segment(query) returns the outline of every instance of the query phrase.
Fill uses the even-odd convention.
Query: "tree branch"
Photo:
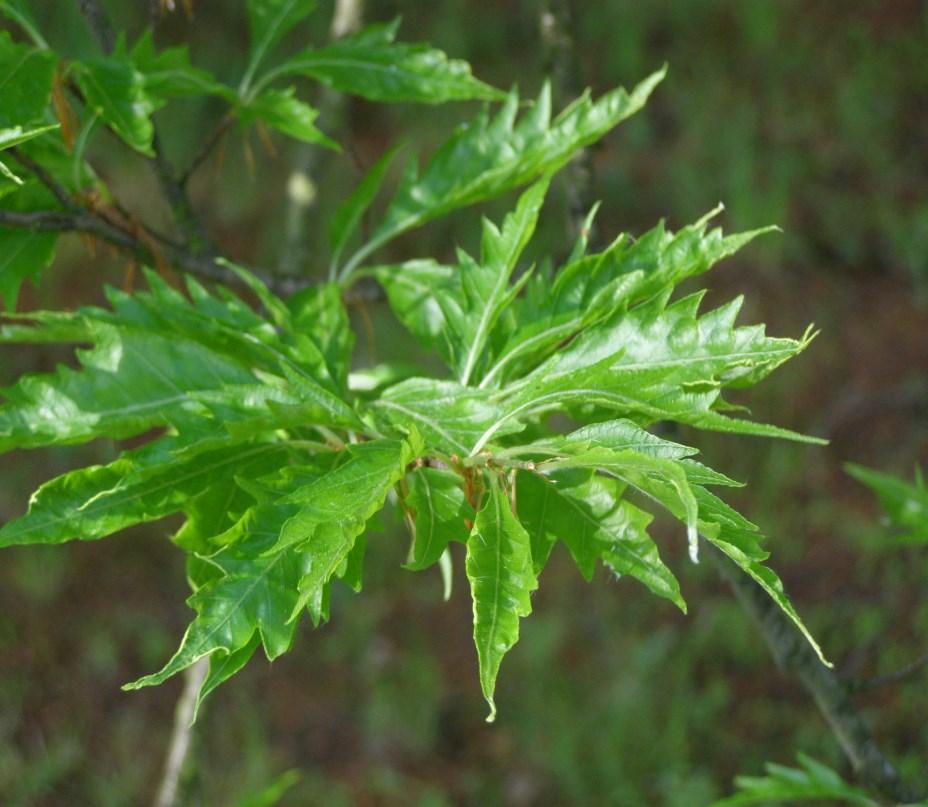
[[[154,803],[154,807],[174,807],[178,802],[177,796],[185,762],[188,756],[193,736],[193,726],[192,722],[198,693],[208,671],[209,665],[208,658],[203,657],[185,670],[184,679],[184,688],[176,707],[174,724],[163,774]]]
[[[863,680],[848,682],[849,690],[853,693],[862,692],[885,686],[899,683],[921,672],[928,670],[928,654],[925,655],[895,671]]]
[[[812,696],[844,751],[860,781],[877,792],[899,803],[917,801],[916,796],[881,750],[870,729],[851,703],[848,684],[832,670],[822,664],[812,648],[794,625],[766,593],[753,581],[737,569],[721,552],[713,551],[708,555],[745,609],[754,619],[766,641],[779,668],[797,677]]]
[[[208,280],[231,285],[242,285],[237,275],[216,262],[216,258],[208,255],[195,255],[168,242],[161,241],[154,247],[132,233],[86,210],[20,212],[0,210],[0,226],[48,232],[69,232],[84,233],[111,244],[138,261],[157,266],[162,260],[176,268]],[[248,269],[278,295],[289,295],[311,284],[303,279],[288,279],[276,278],[258,269]]]

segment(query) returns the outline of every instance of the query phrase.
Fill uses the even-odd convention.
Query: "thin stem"
[[[39,49],[49,49],[48,43],[37,29],[27,17],[10,4],[6,3],[3,9],[3,13],[19,25]]]
[[[209,657],[203,657],[186,669],[184,675],[184,688],[176,706],[174,724],[166,758],[162,777],[153,806],[158,807],[174,807],[178,802],[178,795],[181,776],[189,753],[193,737],[193,721],[198,693],[206,677],[209,667]]]
[[[849,683],[850,690],[855,693],[899,683],[921,672],[928,670],[928,653],[896,671],[859,681]]]
[[[176,268],[208,280],[231,285],[241,285],[241,281],[236,274],[220,265],[214,256],[195,255],[166,241],[158,240],[156,257],[152,247],[133,233],[85,210],[73,211],[48,210],[23,213],[14,211],[0,210],[0,225],[40,232],[70,232],[85,233],[111,244],[140,262],[157,266],[159,257]],[[281,279],[256,269],[248,270],[277,294],[288,295],[307,287],[311,283],[302,279]]]
[[[235,116],[228,112],[220,121],[212,133],[192,159],[187,168],[182,171],[177,179],[178,184],[182,187],[186,187],[192,176],[208,158],[225,133],[235,121]]]

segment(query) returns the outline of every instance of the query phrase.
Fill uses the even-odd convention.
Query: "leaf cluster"
[[[679,296],[677,285],[705,272],[767,230],[726,236],[710,222],[718,210],[674,233],[662,223],[636,238],[624,233],[597,252],[581,236],[564,263],[528,264],[523,257],[539,224],[552,175],[642,106],[666,73],[661,69],[630,90],[582,96],[555,115],[548,86],[530,104],[477,81],[465,64],[424,45],[397,44],[395,24],[372,26],[340,42],[273,61],[274,45],[313,10],[307,0],[248,0],[252,39],[246,68],[237,89],[223,85],[191,63],[185,49],[157,50],[148,34],[130,47],[121,37],[110,55],[63,65],[33,34],[33,46],[0,39],[0,71],[24,91],[3,98],[3,125],[34,136],[32,157],[75,193],[98,180],[83,160],[81,144],[99,121],[143,156],[155,152],[153,112],[184,95],[216,95],[245,126],[257,122],[324,147],[338,147],[314,125],[316,111],[282,80],[305,76],[375,101],[434,103],[475,98],[487,103],[471,121],[459,127],[422,167],[411,159],[366,240],[357,227],[384,187],[396,149],[388,150],[340,207],[331,225],[331,277],[285,299],[252,274],[226,261],[259,307],[222,285],[210,289],[188,275],[182,285],[148,269],[146,291],[107,290],[108,306],[11,314],[0,335],[5,343],[52,342],[75,345],[76,366],[21,378],[5,391],[0,416],[0,451],[137,437],[113,463],[71,471],[46,483],[32,496],[27,513],[0,528],[0,546],[96,539],[179,512],[186,520],[172,540],[186,555],[194,617],[172,659],[128,688],[159,684],[203,657],[210,660],[200,699],[243,667],[260,646],[270,660],[288,651],[305,616],[316,626],[328,620],[333,586],[362,587],[366,543],[382,508],[398,508],[410,530],[408,570],[444,569],[461,553],[472,596],[480,684],[494,718],[494,688],[503,658],[516,642],[548,559],[560,543],[588,580],[601,565],[613,576],[632,578],[685,611],[681,587],[648,530],[657,510],[677,520],[694,563],[704,542],[731,558],[805,631],[768,560],[760,531],[713,491],[739,484],[693,459],[698,450],[659,436],[660,424],[816,442],[779,428],[737,417],[725,393],[752,386],[807,347],[812,337],[770,338],[762,325],[738,326],[740,298],[704,312],[702,292]],[[360,277],[376,277],[400,323],[447,366],[438,376],[407,365],[358,367],[344,295]],[[371,261],[386,243],[430,221],[521,188],[521,194],[501,223],[484,219],[479,250],[459,249],[452,265],[422,255],[394,265]],[[49,128],[54,81],[70,82],[83,103],[78,137],[70,145]],[[9,192],[10,204],[56,204],[38,177]],[[54,235],[6,228],[0,238],[30,237],[43,265],[52,259]],[[3,269],[13,279],[35,272],[36,259],[24,271]],[[15,18],[23,6],[6,2],[0,8]]]

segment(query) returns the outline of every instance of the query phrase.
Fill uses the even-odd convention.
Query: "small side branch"
[[[186,669],[184,677],[184,688],[175,710],[174,724],[163,774],[154,803],[154,807],[174,807],[178,802],[178,793],[185,762],[189,753],[193,737],[193,727],[192,722],[198,693],[208,671],[209,663],[208,658],[202,658]]]
[[[135,235],[85,210],[20,212],[0,210],[0,226],[47,232],[71,232],[88,234],[114,246],[139,262],[154,266],[163,261],[176,268],[207,280],[232,285],[241,285],[238,276],[216,262],[215,258],[205,255],[196,255],[165,241],[158,242],[156,253],[148,243]],[[308,286],[309,282],[302,279],[289,279],[277,278],[258,269],[248,269],[277,294],[288,295]]]
[[[894,766],[881,751],[870,729],[852,704],[848,685],[832,670],[822,664],[811,647],[792,623],[764,591],[718,551],[713,551],[709,556],[721,575],[733,589],[737,598],[757,624],[781,670],[797,677],[812,696],[843,749],[860,781],[896,803],[909,803],[917,800],[916,794],[901,778]]]
[[[895,671],[863,680],[850,682],[849,687],[852,693],[862,692],[874,689],[897,684],[928,670],[928,653],[907,665]]]

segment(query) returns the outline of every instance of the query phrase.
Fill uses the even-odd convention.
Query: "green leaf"
[[[916,468],[914,483],[908,483],[898,477],[873,470],[854,464],[847,464],[844,469],[854,478],[871,489],[878,497],[892,527],[898,531],[900,540],[907,543],[928,543],[928,491],[920,469]]]
[[[42,120],[49,105],[57,59],[52,51],[14,42],[8,32],[0,30],[0,128],[17,127]]]
[[[761,777],[738,776],[735,781],[740,793],[713,803],[710,807],[738,807],[757,804],[793,804],[799,801],[823,801],[863,807],[878,807],[879,802],[871,798],[863,789],[847,784],[837,772],[799,751],[797,755],[801,768],[791,768],[771,763],[764,765],[768,775]]]
[[[290,75],[304,75],[318,80],[339,91],[361,96],[374,101],[436,104],[456,100],[480,99],[497,100],[504,98],[505,94],[474,78],[467,63],[460,60],[449,60],[444,53],[425,44],[394,43],[400,20],[384,25],[373,25],[321,49],[305,49],[272,70],[267,79]]]
[[[494,358],[493,365],[482,382],[482,386],[499,386],[502,381],[523,373],[575,335],[608,317],[669,290],[683,280],[706,271],[720,260],[732,254],[759,235],[776,228],[767,228],[724,237],[718,228],[707,231],[707,223],[723,208],[719,206],[697,222],[675,233],[666,232],[663,222],[636,240],[621,234],[604,252],[588,255],[581,250],[557,273],[539,272],[527,282],[525,295],[513,302],[513,314],[495,338],[502,346]]]
[[[538,470],[544,474],[551,469],[568,468],[585,468],[609,473],[645,494],[665,503],[672,499],[679,506],[670,508],[686,525],[690,558],[694,563],[698,562],[698,505],[692,488],[681,465],[675,461],[631,450],[615,450],[602,446],[595,446],[583,452],[558,459],[550,459],[538,465]]]
[[[333,216],[329,230],[329,238],[332,251],[332,263],[337,264],[343,249],[361,221],[364,214],[371,205],[400,146],[395,146],[384,153],[367,172],[350,196],[340,205]]]
[[[31,127],[14,126],[9,128],[0,129],[0,150],[11,148],[20,144],[31,140],[45,133],[56,130],[60,128],[60,124],[52,124],[43,126]]]
[[[390,387],[368,405],[384,428],[392,427],[403,432],[413,428],[420,432],[430,449],[449,457],[456,454],[466,456],[480,435],[501,418],[501,410],[489,400],[489,396],[471,388],[466,388],[454,382],[420,378],[412,378]],[[505,425],[505,433],[511,434],[522,427],[516,420],[509,420]]]
[[[112,55],[105,58],[92,59],[74,64],[75,77],[88,106],[96,112],[105,123],[129,145],[146,156],[152,156],[153,125],[150,118],[156,107],[155,101],[147,91],[145,77],[134,65],[125,50],[124,42],[121,38]]]
[[[89,350],[79,352],[83,373],[62,366],[55,374],[22,377],[16,385],[3,391],[8,401],[0,410],[0,451],[44,445],[84,442],[101,436],[122,438],[179,420],[208,416],[207,401],[226,402],[231,407],[249,406],[248,393],[256,384],[255,376],[238,363],[222,357],[193,342],[147,333],[124,331],[94,324],[89,329],[96,346]]]
[[[787,597],[781,580],[771,569],[762,563],[770,556],[761,546],[763,538],[755,525],[745,519],[721,500],[698,485],[692,486],[699,506],[700,532],[704,538],[716,546],[762,587],[799,629],[816,652],[824,665],[833,666],[824,656],[818,644],[812,636]]]
[[[511,92],[502,108],[491,122],[484,112],[475,121],[461,128],[436,153],[420,175],[414,168],[407,172],[379,227],[368,245],[347,263],[342,277],[349,276],[357,264],[380,246],[400,234],[459,208],[484,201],[556,171],[567,163],[579,150],[600,138],[619,123],[639,110],[666,72],[662,69],[644,80],[629,94],[623,88],[613,91],[594,102],[585,94],[550,121],[551,90],[547,84],[529,112],[516,124],[516,116],[520,103],[516,92]]]
[[[240,94],[245,96],[257,69],[268,53],[290,30],[313,11],[316,5],[316,0],[248,0],[247,5],[251,42],[248,65],[241,84]]]
[[[435,297],[434,290],[454,287],[457,281],[455,268],[441,264],[431,259],[415,259],[401,264],[377,266],[372,272],[386,292],[391,309],[400,321],[417,339],[425,347],[435,349],[444,345],[441,335],[446,328],[445,316]]]
[[[104,537],[134,524],[156,520],[185,508],[196,497],[231,480],[234,475],[252,472],[257,463],[286,460],[287,448],[274,443],[217,446],[214,440],[190,446],[178,445],[177,438],[166,438],[125,454],[106,466],[93,466],[68,473],[42,485],[31,498],[28,514],[5,524],[0,531],[0,546],[59,543],[75,539],[92,540]]]
[[[448,470],[426,467],[422,467],[409,475],[409,494],[406,499],[406,504],[414,514],[415,534],[410,556],[405,568],[412,570],[423,570],[437,562],[452,541],[466,542],[475,517],[473,509],[467,502],[462,486],[463,480],[458,474]]]
[[[0,227],[0,293],[8,310],[15,309],[21,284],[26,279],[36,280],[43,270],[50,266],[55,256],[58,239],[58,234],[31,230]]]
[[[292,545],[308,548],[316,559],[314,568],[301,585],[301,590],[310,591],[327,582],[338,566],[345,558],[370,517],[381,508],[389,489],[405,475],[407,465],[422,452],[422,443],[414,433],[409,440],[375,440],[347,447],[347,458],[333,470],[308,484],[294,489],[279,501],[284,506],[293,505],[295,512],[282,526],[278,543],[273,547],[274,551]]]
[[[652,517],[624,499],[624,483],[583,470],[553,472],[545,478],[535,473],[519,472],[517,488],[519,518],[531,537],[535,573],[540,573],[555,542],[559,539],[566,545],[584,577],[591,581],[596,562],[602,562],[616,574],[633,576],[656,594],[670,600],[686,613],[686,607],[676,578],[661,560],[656,546],[646,532]]]
[[[496,715],[494,692],[498,673],[503,656],[516,644],[519,634],[519,619],[531,613],[531,592],[537,588],[537,580],[534,572],[529,535],[512,513],[509,500],[496,474],[486,474],[487,494],[483,508],[478,512],[472,532],[467,541],[466,572],[471,587],[474,617],[474,636],[478,657],[481,687],[490,709],[487,721],[492,722]]]
[[[128,690],[159,684],[204,657],[218,654],[218,663],[248,649],[257,635],[270,661],[290,649],[298,623],[290,618],[299,596],[298,583],[314,562],[311,554],[291,548],[271,555],[263,554],[275,536],[255,535],[222,551],[207,560],[221,572],[221,576],[200,588],[189,598],[188,603],[198,614],[187,630],[178,650],[161,670],[124,686]],[[241,654],[234,661],[233,667],[240,668]]]
[[[284,90],[271,89],[265,91],[239,109],[239,118],[246,124],[258,121],[295,139],[340,151],[341,147],[313,125],[320,112],[308,104],[295,97],[295,87],[289,87]]]
[[[145,90],[159,108],[171,98],[194,97],[209,95],[218,96],[233,103],[237,94],[230,88],[216,81],[208,71],[196,68],[190,63],[188,47],[182,46],[156,51],[152,31],[148,29],[135,44],[129,54],[130,62],[143,77]]]
[[[407,275],[411,276],[438,308],[440,313],[420,325],[419,316],[412,316],[413,330],[425,338],[433,337],[425,330],[435,326],[434,342],[462,385],[467,386],[482,367],[485,349],[493,328],[504,311],[512,303],[527,275],[512,287],[509,282],[519,257],[533,234],[549,181],[545,179],[533,185],[520,198],[515,211],[506,216],[501,230],[484,218],[480,262],[459,250],[460,266],[441,273],[443,282],[435,275],[433,266],[425,265],[426,278],[416,278],[418,266],[398,267],[396,282],[381,268],[378,272],[392,300],[398,297],[401,319],[407,319],[405,312],[410,308]]]
[[[735,327],[741,298],[699,317],[700,292],[668,305],[667,294],[627,312],[621,310],[598,325],[587,330],[525,377],[494,396],[508,413],[481,437],[471,454],[478,453],[511,418],[523,419],[553,411],[593,405],[646,424],[670,419],[702,428],[756,434],[819,442],[785,430],[728,417],[715,410],[727,406],[720,393],[723,388],[752,386],[809,345],[813,336],[808,334],[800,340],[766,337],[763,326]]]

